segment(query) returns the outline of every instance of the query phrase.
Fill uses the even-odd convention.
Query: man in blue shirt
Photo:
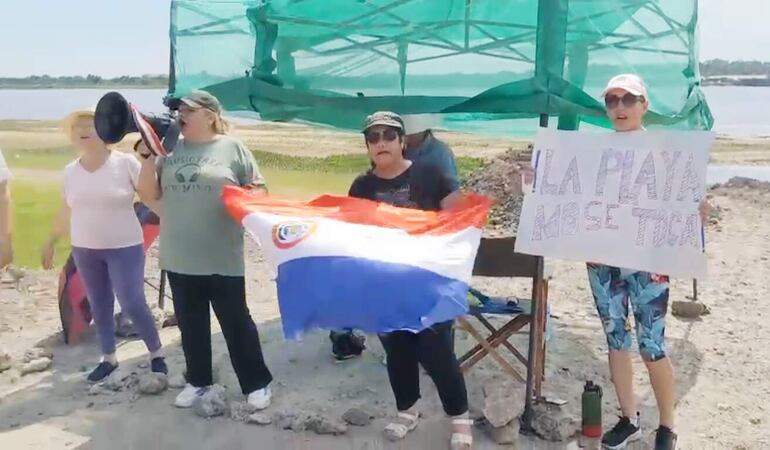
[[[421,162],[434,165],[451,180],[453,190],[459,190],[460,184],[454,155],[448,145],[434,136],[431,129],[439,123],[435,115],[425,114],[407,115],[403,117],[405,126],[405,130],[407,134],[405,138],[406,148],[405,154],[406,158],[414,162]]]

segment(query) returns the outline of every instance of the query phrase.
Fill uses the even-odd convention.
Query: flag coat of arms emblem
[[[475,194],[464,194],[459,204],[450,210],[438,212],[401,208],[368,200],[339,196],[325,195],[306,202],[283,199],[251,192],[242,188],[227,186],[223,192],[223,200],[228,211],[260,244],[266,260],[275,270],[279,305],[286,337],[295,338],[309,330],[353,328],[372,333],[406,330],[417,332],[440,322],[451,320],[467,312],[467,293],[481,234],[491,203],[488,198]]]

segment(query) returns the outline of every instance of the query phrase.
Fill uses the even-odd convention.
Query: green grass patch
[[[370,168],[370,160],[366,154],[354,154],[334,155],[322,158],[308,157],[301,157],[257,150],[253,152],[261,168],[269,168],[296,171],[330,173],[362,173]],[[463,178],[472,172],[484,166],[485,162],[482,158],[464,157],[457,157],[456,161],[460,177]]]
[[[271,194],[279,196],[305,200],[321,194],[331,194],[346,195],[350,186],[356,175],[355,173],[324,173],[279,169],[261,166],[261,171],[267,182]]]
[[[310,157],[301,157],[264,151],[256,150],[253,153],[261,169],[266,171],[270,169],[279,171],[300,172],[312,172],[322,174],[358,174],[364,172],[370,168],[370,163],[367,154],[354,154],[334,155],[322,158]],[[56,170],[61,169],[75,157],[70,148],[51,148],[53,149],[20,151],[7,156],[9,167],[14,168]],[[456,160],[460,177],[465,178],[472,172],[484,166],[485,162],[482,158],[464,157],[458,157]],[[274,187],[276,184],[271,182]]]
[[[51,148],[53,149],[33,150],[25,150],[14,152],[6,152],[5,156],[8,165],[12,170],[17,168],[24,169],[51,170],[61,170],[71,161],[75,158],[74,152],[69,148]]]
[[[12,186],[13,212],[14,230],[13,237],[15,266],[40,268],[40,252],[43,245],[49,236],[54,218],[61,202],[61,192],[59,184],[54,182],[32,182],[20,180],[14,180]],[[56,265],[62,265],[69,253],[69,239],[64,239],[57,245]]]

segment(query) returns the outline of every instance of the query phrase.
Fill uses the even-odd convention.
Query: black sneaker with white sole
[[[620,417],[619,421],[612,429],[605,433],[602,439],[602,448],[608,450],[614,450],[625,449],[628,443],[635,441],[641,438],[641,431],[638,420],[634,423],[627,417]]]
[[[654,450],[676,450],[677,436],[669,427],[661,426],[657,429],[656,433]]]

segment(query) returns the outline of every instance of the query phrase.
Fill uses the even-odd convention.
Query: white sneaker
[[[190,408],[193,404],[196,399],[202,396],[205,392],[207,388],[195,387],[188,383],[185,387],[177,396],[174,403],[176,407],[181,408]]]
[[[263,410],[269,407],[271,403],[271,391],[269,387],[265,387],[265,388],[257,390],[249,394],[247,399],[248,403],[258,410]]]

